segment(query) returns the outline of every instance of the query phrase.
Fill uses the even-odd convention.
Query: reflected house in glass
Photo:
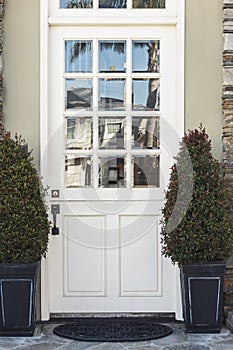
[[[99,109],[102,110],[120,110],[125,109],[124,102],[123,100],[114,98],[112,97],[107,97],[102,96],[99,100]]]
[[[65,184],[67,188],[82,187],[91,187],[92,185],[92,161],[91,157],[84,157],[66,156],[65,163]]]
[[[99,120],[99,147],[103,149],[121,149],[125,147],[125,118],[123,118],[117,117],[119,118],[100,117]]]
[[[72,149],[87,150],[92,148],[93,139],[92,132],[93,125],[92,120],[92,118],[88,117],[68,117],[66,120],[66,129],[67,127],[66,136],[66,148],[68,149]]]
[[[121,188],[126,187],[125,174],[125,159],[122,157],[100,157],[99,160],[99,187],[108,188]]]
[[[67,90],[67,103],[66,108],[69,109],[91,109],[92,107],[92,88],[86,88],[82,87],[78,88],[72,87]]]
[[[155,155],[151,156],[147,155],[148,156],[134,156],[132,160],[132,179],[133,187],[159,187],[159,163],[160,159],[159,156]]]

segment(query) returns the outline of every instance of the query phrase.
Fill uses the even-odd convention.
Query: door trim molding
[[[48,128],[47,124],[48,118],[48,46],[49,44],[48,39],[49,29],[47,20],[48,16],[48,0],[40,0],[40,171],[43,181],[46,186],[47,182],[47,152],[46,152],[48,136]],[[46,259],[42,259],[41,268],[41,320],[49,320],[50,316],[49,304],[48,275],[48,268]]]

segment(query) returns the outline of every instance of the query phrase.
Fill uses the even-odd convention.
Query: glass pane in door
[[[133,9],[134,8],[145,8],[143,9],[149,8],[147,9],[154,8],[165,8],[165,0],[132,0]]]
[[[115,78],[117,79],[107,78],[100,78],[99,81],[99,95],[98,99],[99,105],[99,110],[124,110],[125,108],[125,79]]]
[[[65,43],[65,71],[66,73],[73,72],[79,72],[83,73],[88,72],[92,72],[92,41],[82,40],[66,40]]]
[[[99,8],[116,8],[114,9],[126,8],[127,4],[127,0],[99,0]]]
[[[99,187],[108,188],[119,188],[126,187],[125,172],[125,159],[122,157],[100,157],[99,160]]]
[[[90,149],[93,147],[92,126],[93,125],[91,117],[68,117],[66,120],[66,148],[69,149],[76,149],[85,150]]]
[[[158,73],[160,70],[160,41],[158,40],[134,40],[132,43],[132,71],[135,72],[147,72]]]
[[[151,149],[155,148],[159,149],[159,118],[157,117],[133,117],[132,120],[132,147],[134,148]]]
[[[160,106],[159,89],[159,79],[155,78],[136,78],[132,80],[132,100],[133,110],[159,110]]]
[[[65,161],[65,186],[68,188],[90,187],[92,186],[92,158],[90,157],[82,157],[70,155],[67,155]]]
[[[102,149],[123,149],[125,146],[125,118],[118,117],[114,118],[108,117],[100,117],[99,120],[99,147]]]
[[[134,156],[132,160],[132,171],[133,177],[132,184],[133,182],[133,187],[137,188],[142,187],[159,187],[159,156],[155,155],[151,156],[147,155],[148,156]]]
[[[118,72],[125,72],[126,68],[126,42],[124,41],[106,41],[108,40],[102,41],[103,40],[99,41],[99,71],[100,73],[107,72],[117,73]]]
[[[92,79],[65,79],[65,97],[66,95],[65,108],[67,109],[92,110],[93,105],[93,101],[92,94],[93,94]]]
[[[66,9],[73,8],[92,8],[93,6],[93,1],[91,0],[60,0],[60,8],[68,8]]]

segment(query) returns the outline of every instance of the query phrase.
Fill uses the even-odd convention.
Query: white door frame
[[[68,19],[61,17],[59,18],[49,17],[49,2],[46,0],[40,0],[40,169],[42,178],[45,185],[48,183],[47,178],[47,153],[48,131],[48,103],[49,99],[48,78],[48,66],[49,44],[49,25],[63,25],[75,23],[75,19]],[[177,51],[178,73],[179,79],[177,82],[177,109],[176,113],[179,117],[176,127],[177,136],[183,137],[184,127],[184,46],[185,24],[184,18],[185,12],[185,0],[177,0],[177,7],[178,9],[176,17],[164,17],[159,19],[159,25],[177,26]],[[48,264],[46,259],[43,259],[41,267],[41,320],[48,320],[50,317],[50,311],[48,294]],[[179,279],[179,271],[177,267],[176,271],[177,277],[177,287],[175,292],[176,308],[176,319],[182,319],[181,306]]]

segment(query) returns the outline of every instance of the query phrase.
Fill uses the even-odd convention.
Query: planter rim
[[[182,274],[195,275],[202,275],[209,276],[207,275],[213,276],[217,274],[221,274],[222,275],[225,273],[226,269],[226,261],[214,261],[216,262],[202,263],[198,263],[186,265],[181,265],[180,268],[180,273]]]
[[[222,265],[226,265],[226,260],[218,260],[220,261],[204,262],[196,262],[188,264],[181,264],[180,267],[198,266],[207,266],[211,265],[211,266],[215,265],[217,266]]]
[[[37,265],[41,263],[41,259],[39,260],[38,260],[34,262],[22,263],[23,262],[13,263],[6,263],[0,262],[0,267],[4,266],[9,267],[18,267],[16,266],[21,267],[30,266],[30,265],[32,266]]]
[[[39,272],[41,264],[40,265],[41,261],[39,259],[39,261],[32,263],[22,263],[8,264],[0,263],[0,279],[4,277],[3,276],[15,277],[19,278],[19,276],[27,275],[28,276],[33,276],[33,275],[37,276]]]

